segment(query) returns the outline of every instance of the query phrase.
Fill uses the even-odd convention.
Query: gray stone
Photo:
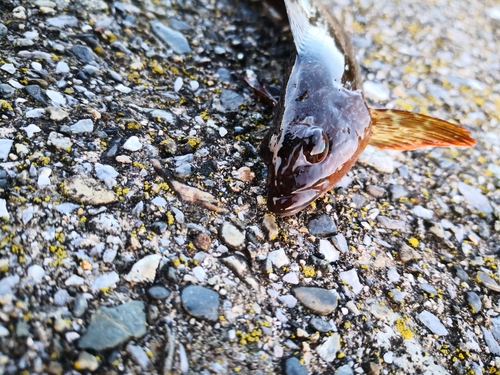
[[[68,291],[65,289],[59,289],[54,295],[54,303],[59,306],[64,306],[67,302],[70,296],[69,295]]]
[[[245,233],[240,231],[238,228],[229,222],[225,221],[223,224],[220,231],[220,235],[223,242],[230,248],[237,250],[243,250],[245,243]]]
[[[4,24],[0,23],[0,39],[2,39],[7,35],[8,31],[8,29]]]
[[[192,51],[186,38],[182,33],[167,26],[158,21],[152,21],[150,24],[153,31],[158,37],[163,42],[169,46],[175,53],[180,54],[184,54],[191,53]]]
[[[310,234],[314,236],[324,237],[328,236],[337,235],[337,229],[336,225],[334,221],[330,216],[326,215],[322,215],[322,216],[316,219],[311,219],[307,225]]]
[[[381,226],[386,228],[388,229],[400,231],[406,231],[407,227],[407,223],[401,220],[396,220],[389,218],[385,216],[379,216],[381,215],[377,216],[377,220],[380,224]]]
[[[465,199],[467,203],[471,206],[476,210],[481,212],[489,216],[493,211],[491,204],[486,196],[482,194],[482,192],[478,189],[462,182],[458,182],[458,189]]]
[[[480,312],[482,308],[482,302],[478,294],[472,291],[470,291],[465,293],[465,298],[469,306],[472,313],[472,314],[476,314]]]
[[[85,351],[82,351],[79,355],[78,360],[77,358],[78,369],[81,370],[88,370],[92,372],[96,370],[99,366],[99,362],[95,356]]]
[[[389,186],[389,190],[391,199],[395,201],[395,200],[399,200],[400,198],[408,196],[408,191],[401,185],[394,185],[394,184]]]
[[[45,22],[47,26],[51,26],[61,28],[67,26],[76,26],[78,22],[78,19],[74,16],[64,15],[60,15],[62,16],[53,17],[46,19]]]
[[[1,83],[3,84],[0,84],[0,94],[3,98],[7,99],[12,97],[15,93],[15,88],[10,85]]]
[[[15,329],[16,336],[20,338],[29,336],[29,331],[30,327],[28,323],[29,322],[23,321],[25,320],[21,320],[17,322]]]
[[[492,333],[496,340],[500,340],[500,317],[495,317],[497,318],[491,318],[491,327]]]
[[[29,85],[24,88],[25,90],[32,98],[45,105],[49,105],[46,99],[40,86],[33,84],[34,85]]]
[[[482,326],[481,325],[481,329],[483,333],[484,339],[488,348],[490,352],[490,353],[496,356],[500,356],[500,346],[495,339],[492,334],[489,330]]]
[[[240,106],[246,103],[244,97],[237,93],[231,90],[226,89],[222,89],[220,97],[221,105],[225,110],[227,112],[235,112],[239,111]]]
[[[331,313],[336,309],[337,305],[337,296],[331,292],[329,290],[317,287],[307,287],[298,287],[293,289],[293,293],[298,300],[307,308],[316,313],[322,315],[327,315]]]
[[[164,300],[168,298],[170,294],[170,291],[164,287],[159,285],[156,285],[149,288],[147,292],[149,297],[155,300]]]
[[[433,314],[425,310],[418,315],[419,320],[433,333],[439,336],[443,336],[448,335],[448,331],[446,328],[437,317]]]
[[[70,129],[71,133],[75,134],[86,133],[90,133],[93,131],[94,125],[93,121],[90,119],[83,119],[78,121],[74,124],[70,126]]]
[[[312,318],[311,318],[309,322],[309,326],[316,331],[323,333],[329,332],[333,329],[332,325],[328,322],[320,318],[314,317]]]
[[[93,53],[92,49],[86,46],[82,45],[74,45],[71,49],[72,52],[79,61],[83,63],[89,63],[94,61],[95,59],[94,53]]]
[[[214,322],[218,320],[219,298],[218,293],[210,289],[195,285],[191,285],[183,289],[181,295],[182,304],[188,314],[196,318],[205,319]]]
[[[294,357],[293,357],[286,359],[285,366],[285,374],[288,375],[307,375],[308,371],[306,367],[302,365],[298,359]]]
[[[116,307],[110,308],[104,306],[99,308],[96,313],[92,316],[90,324],[86,332],[80,340],[78,346],[83,349],[90,349],[100,351],[114,348],[132,338],[139,338],[146,334],[146,320],[145,307],[143,303],[139,301],[132,301]]]
[[[483,271],[479,271],[477,274],[477,280],[481,283],[487,288],[496,292],[500,292],[500,286],[496,281]]]
[[[11,148],[13,143],[13,140],[8,139],[4,139],[0,138],[0,161],[6,160],[7,159]]]
[[[318,346],[316,350],[319,356],[326,362],[333,362],[336,358],[338,351],[341,349],[340,336],[338,333],[334,333],[334,334],[326,339],[322,345]]]
[[[422,284],[421,282],[420,287],[424,292],[435,296],[437,295],[437,291],[435,287],[429,284],[423,283]]]
[[[74,301],[73,306],[73,313],[75,317],[82,317],[85,313],[88,307],[88,303],[87,300],[83,294],[77,294]]]
[[[142,370],[146,370],[153,365],[152,364],[152,363],[148,356],[142,347],[135,345],[129,344],[126,349],[127,351],[138,365],[140,366]]]
[[[376,198],[381,198],[386,194],[386,190],[380,187],[373,185],[368,185],[366,188],[367,193],[373,197]]]
[[[336,369],[335,374],[336,375],[353,375],[354,373],[352,369],[349,365],[344,365]]]

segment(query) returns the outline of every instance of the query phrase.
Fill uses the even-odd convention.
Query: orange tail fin
[[[429,146],[434,147],[440,147],[459,146],[466,147],[475,145],[476,141],[470,137],[470,132],[466,129],[458,125],[442,120],[428,116],[399,110],[370,109],[370,113],[372,120],[372,137],[369,144],[382,149],[407,150],[412,150]]]

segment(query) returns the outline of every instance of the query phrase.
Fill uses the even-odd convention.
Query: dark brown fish
[[[320,0],[284,0],[296,50],[295,60],[286,73],[280,100],[276,107],[273,125],[261,144],[261,156],[268,168],[268,209],[279,215],[290,215],[296,213],[330,189],[352,166],[368,144],[386,149],[409,150],[429,146],[473,146],[475,142],[464,128],[432,117],[395,110],[368,109],[364,98],[358,67],[354,58],[350,42],[343,29]]]

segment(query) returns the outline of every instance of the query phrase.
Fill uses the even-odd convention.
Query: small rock
[[[448,331],[446,328],[437,317],[433,314],[425,310],[418,315],[419,320],[433,333],[439,336],[443,336],[448,335]]]
[[[90,119],[84,119],[78,121],[74,124],[70,126],[70,129],[71,133],[76,134],[86,133],[90,133],[92,132],[94,128],[94,124],[92,120]]]
[[[136,283],[149,282],[153,283],[156,277],[156,272],[162,257],[161,254],[153,254],[144,257],[133,265],[131,271],[123,278],[127,281]]]
[[[150,288],[149,288],[147,292],[150,298],[157,300],[164,300],[168,298],[170,294],[170,291],[164,287],[159,285],[156,285]]]
[[[99,367],[99,363],[96,357],[93,355],[85,351],[82,351],[79,355],[78,359],[75,363],[75,368],[78,370],[84,370],[95,371]]]
[[[4,199],[0,199],[0,218],[2,218],[8,221],[9,219],[10,221],[10,215],[7,209],[6,202],[6,200]]]
[[[343,234],[341,233],[338,234],[332,237],[332,242],[335,247],[341,252],[343,253],[347,253],[349,250],[347,242]]]
[[[275,267],[280,268],[284,266],[289,264],[290,262],[289,258],[287,257],[285,252],[284,249],[280,249],[271,252],[270,251],[267,257],[267,258]]]
[[[479,271],[477,274],[477,280],[481,283],[487,288],[496,292],[500,292],[500,286],[496,281],[483,271]]]
[[[396,269],[392,268],[391,268],[387,271],[387,275],[389,282],[394,283],[396,283],[400,280],[400,276]]]
[[[352,369],[349,365],[344,365],[342,366],[337,368],[335,372],[335,375],[353,375],[354,373]]]
[[[334,221],[330,216],[326,215],[322,215],[322,216],[316,219],[310,220],[307,226],[310,234],[314,236],[323,237],[335,235],[337,234],[337,229],[336,225]]]
[[[142,149],[143,145],[142,144],[137,136],[131,136],[123,145],[122,147],[127,150],[134,152],[139,150]]]
[[[96,180],[88,177],[83,177],[75,176],[68,179],[65,186],[66,195],[76,201],[80,203],[94,205],[114,203],[117,199],[117,198],[114,192],[107,189]]]
[[[95,171],[97,176],[99,180],[105,180],[109,178],[116,178],[119,174],[112,166],[108,165],[104,165],[99,163],[95,163]]]
[[[174,83],[174,91],[177,92],[181,89],[183,85],[183,81],[181,77],[177,77]]]
[[[422,284],[421,282],[420,287],[425,293],[427,293],[432,296],[436,296],[438,293],[435,287],[429,284],[423,283]]]
[[[412,210],[413,213],[418,217],[428,219],[432,219],[433,215],[434,217],[434,212],[419,205],[416,205]]]
[[[352,290],[355,294],[358,294],[362,289],[356,270],[354,268],[350,270],[343,272],[340,273],[339,276],[342,281],[351,286]]]
[[[191,285],[182,289],[181,300],[184,308],[188,314],[196,318],[205,319],[214,322],[218,320],[219,298],[218,293],[210,289],[195,285]]]
[[[37,284],[41,282],[42,282],[45,277],[45,272],[43,268],[39,265],[33,265],[28,268],[27,273],[27,277],[32,280],[36,282]]]
[[[77,294],[74,301],[73,306],[73,312],[74,316],[78,318],[83,316],[88,308],[88,304],[87,300],[83,294]]]
[[[220,100],[222,108],[226,112],[238,112],[241,105],[245,104],[245,100],[243,96],[239,94],[234,91],[227,89],[222,89],[221,91]]]
[[[311,310],[315,313],[322,315],[327,315],[331,313],[336,309],[337,305],[337,296],[331,292],[329,290],[317,287],[298,287],[293,289],[293,293],[298,300],[307,308]]]
[[[482,302],[479,296],[474,292],[470,291],[465,293],[465,298],[469,306],[472,313],[472,314],[476,314],[480,312],[482,308]]]
[[[44,95],[40,86],[33,84],[34,85],[29,85],[24,87],[25,90],[32,98],[45,105],[49,105]]]
[[[1,83],[3,84],[0,84],[0,96],[6,99],[8,99],[14,96],[16,90],[11,85],[5,84]],[[1,23],[0,25],[1,27]]]
[[[66,62],[62,61],[59,61],[56,65],[55,72],[58,74],[65,74],[70,72],[70,70],[69,66]]]
[[[385,151],[377,149],[369,145],[365,150],[360,156],[358,160],[361,164],[366,165],[372,167],[378,171],[384,173],[392,173],[395,171],[396,165],[394,158],[388,155]]]
[[[400,199],[400,198],[408,196],[408,191],[401,185],[394,185],[394,184],[389,186],[389,189],[391,200],[395,201]]]
[[[396,220],[388,218],[389,217],[379,215],[378,217],[377,215],[377,220],[380,224],[381,226],[391,230],[402,231],[407,231],[407,226],[406,222],[400,220]]]
[[[91,285],[91,290],[95,293],[101,291],[102,289],[106,289],[111,287],[115,287],[119,280],[119,275],[114,271],[110,272],[109,272],[99,275],[94,281]]]
[[[473,207],[476,210],[488,215],[492,214],[493,210],[491,204],[486,196],[482,194],[482,192],[478,189],[462,182],[458,182],[458,189],[465,199],[467,203]]]
[[[222,241],[230,248],[237,250],[243,250],[245,243],[245,234],[241,232],[238,228],[229,222],[225,221],[222,226],[220,233]]]
[[[83,45],[74,45],[71,49],[72,52],[79,61],[87,64],[92,62],[95,60],[95,56],[91,48],[88,47]]]
[[[65,289],[59,289],[54,295],[54,303],[59,306],[65,306],[70,296],[69,295],[68,291]]]
[[[396,288],[395,288],[390,291],[390,295],[394,302],[399,303],[403,303],[404,299],[407,295],[408,293],[402,291]]]
[[[483,333],[484,339],[488,348],[490,352],[490,353],[496,356],[500,356],[500,346],[495,339],[492,334],[489,330],[482,326],[481,325],[481,329]]]
[[[260,285],[257,279],[254,277],[246,260],[244,257],[238,254],[232,254],[234,255],[227,256],[223,258],[220,258],[222,263],[232,270],[240,279],[257,291],[260,291]]]
[[[367,193],[373,197],[376,198],[381,198],[385,195],[386,191],[386,190],[380,187],[372,185],[368,185],[366,188]]]
[[[55,147],[59,150],[64,150],[68,151],[70,150],[72,146],[72,142],[70,138],[66,137],[59,133],[52,131],[49,135],[47,143]]]
[[[46,89],[46,94],[53,103],[53,104],[58,105],[65,106],[66,104],[66,100],[64,96],[60,93],[56,91],[48,89],[47,91]]]
[[[58,27],[61,28],[67,26],[68,26],[72,27],[77,25],[78,21],[78,19],[74,16],[63,15],[59,16],[46,19],[45,22],[48,26]]]
[[[146,334],[146,320],[145,307],[143,303],[139,301],[131,301],[119,306],[110,308],[103,306],[99,307],[96,313],[92,316],[90,324],[85,333],[77,345],[83,349],[90,349],[100,351],[114,348],[131,338],[139,338]]]
[[[265,231],[266,231],[268,240],[271,241],[275,240],[278,236],[279,232],[278,224],[277,226],[275,215],[265,215],[262,223]]]
[[[290,272],[283,276],[282,281],[288,283],[293,284],[295,285],[299,283],[299,279],[296,273],[294,272]]]
[[[420,255],[413,249],[409,246],[407,244],[403,243],[400,248],[399,251],[399,256],[401,260],[405,263],[411,261],[411,260],[415,260],[420,258]]]
[[[341,349],[340,336],[338,333],[334,333],[334,334],[325,340],[324,343],[319,346],[316,351],[321,358],[326,362],[331,362],[335,360],[338,352]]]
[[[192,52],[188,42],[184,35],[178,31],[174,30],[158,21],[152,21],[150,24],[152,29],[155,34],[177,54],[187,54]]]
[[[127,352],[141,368],[141,369],[145,371],[150,367],[152,366],[152,363],[148,356],[142,347],[141,347],[137,345],[128,344],[126,350]]]
[[[318,332],[324,333],[332,331],[333,327],[330,323],[320,318],[312,317],[309,322],[309,326],[314,330]]]
[[[208,251],[211,245],[211,238],[208,234],[204,233],[200,233],[194,238],[193,243],[193,245],[198,249],[204,251]]]
[[[285,366],[285,374],[288,375],[307,375],[308,371],[306,367],[302,365],[298,359],[294,357],[293,357],[286,359]]]
[[[323,254],[324,258],[327,262],[334,262],[338,260],[339,260],[340,252],[327,240],[320,240],[319,243],[319,247],[318,251],[322,254]]]

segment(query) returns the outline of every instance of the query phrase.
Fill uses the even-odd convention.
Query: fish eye
[[[304,153],[307,161],[310,163],[315,164],[323,161],[326,157],[328,153],[329,149],[329,143],[325,133],[322,130],[320,134],[316,133],[309,140],[309,147],[306,148]]]

